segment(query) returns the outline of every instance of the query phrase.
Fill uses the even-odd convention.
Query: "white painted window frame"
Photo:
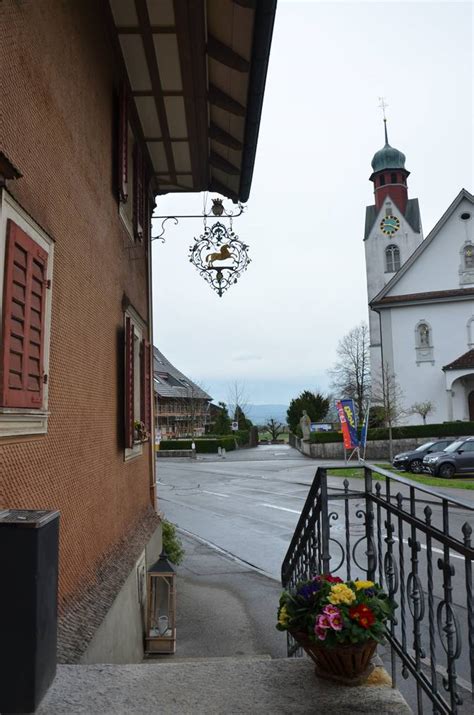
[[[435,364],[434,356],[433,337],[433,331],[429,322],[425,319],[420,319],[415,328],[415,345],[416,361],[417,365],[430,362],[432,366]],[[419,330],[422,325],[426,325],[429,330],[429,343],[427,346],[421,345],[420,334]]]

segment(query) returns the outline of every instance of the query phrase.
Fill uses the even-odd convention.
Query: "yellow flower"
[[[279,624],[284,627],[288,624],[289,620],[289,616],[285,605],[280,610],[279,616],[278,619]]]
[[[357,590],[365,589],[373,587],[375,584],[371,581],[366,581],[358,580],[354,582]]]
[[[334,605],[341,604],[345,604],[350,605],[356,600],[356,596],[353,590],[344,584],[337,583],[339,584],[334,584],[331,588],[331,592],[328,598],[329,602]]]

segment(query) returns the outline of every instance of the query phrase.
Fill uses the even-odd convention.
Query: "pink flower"
[[[320,614],[318,618],[316,623],[316,627],[324,629],[327,629],[331,628],[330,620],[328,616],[323,614]]]
[[[325,628],[319,627],[317,624],[315,627],[315,633],[318,639],[322,641],[326,639],[327,633],[327,629]]]
[[[336,615],[340,615],[340,612],[338,608],[333,605],[329,604],[330,605],[326,605],[323,609],[323,614],[330,616]]]
[[[342,618],[340,614],[335,614],[329,618],[329,621],[332,629],[336,631],[341,631],[343,628],[343,622]]]

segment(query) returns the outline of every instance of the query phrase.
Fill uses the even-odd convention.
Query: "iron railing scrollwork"
[[[360,466],[364,489],[353,489],[348,480],[328,479],[326,466],[318,468],[282,567],[282,586],[292,589],[298,581],[320,573],[338,573],[347,580],[358,577],[379,582],[398,606],[393,620],[388,623],[386,635],[391,649],[392,682],[395,688],[398,662],[404,678],[414,677],[418,713],[422,713],[428,702],[433,713],[453,715],[472,711],[474,686],[474,625],[472,525],[468,522],[474,515],[474,503],[434,491],[428,487],[363,462]],[[302,653],[289,636],[289,656]]]

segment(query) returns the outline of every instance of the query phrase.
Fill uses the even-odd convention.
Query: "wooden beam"
[[[156,109],[159,120],[164,142],[164,146],[167,163],[172,179],[176,181],[176,172],[174,159],[170,139],[170,134],[168,122],[157,61],[149,18],[146,0],[135,0],[135,6],[141,32],[146,59],[150,76]]]
[[[234,165],[216,152],[211,151],[209,160],[211,165],[223,171],[228,174],[233,175],[240,175],[240,169]]]
[[[211,139],[213,139],[223,145],[235,150],[242,150],[243,146],[242,142],[241,142],[231,135],[212,122],[211,121],[209,129],[209,135]]]
[[[216,106],[237,116],[245,117],[246,113],[245,107],[211,83],[209,87],[208,97],[210,102]]]
[[[183,85],[183,92],[194,186],[194,190],[204,190],[208,188],[209,181],[208,146],[208,116],[206,60],[205,43],[206,28],[205,24],[205,0],[194,0],[190,2],[182,2],[182,0],[174,0],[174,10]]]
[[[218,193],[231,199],[235,204],[238,200],[238,197],[236,193],[227,186],[226,186],[216,178],[212,177],[210,187],[211,191]]]
[[[244,8],[250,9],[254,9],[256,8],[257,0],[233,0],[234,4],[238,5]]]
[[[249,72],[250,67],[250,63],[225,44],[221,42],[211,35],[208,35],[207,52],[210,57],[234,70],[241,72]]]

